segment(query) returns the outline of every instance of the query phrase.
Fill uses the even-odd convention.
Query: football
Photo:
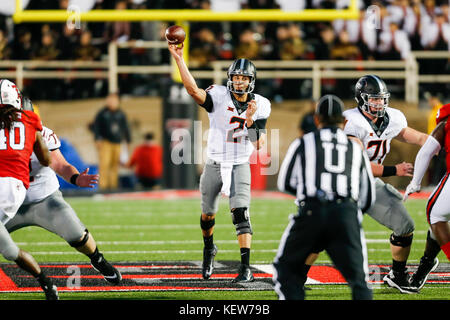
[[[184,30],[181,26],[175,25],[166,29],[165,36],[169,44],[180,44],[184,42],[186,35],[185,31]]]

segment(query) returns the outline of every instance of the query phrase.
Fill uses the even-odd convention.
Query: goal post
[[[330,21],[338,19],[358,19],[359,15],[358,0],[350,0],[350,6],[346,9],[306,9],[299,11],[284,11],[280,9],[244,9],[237,11],[223,12],[199,9],[145,9],[113,10],[98,10],[96,9],[85,12],[76,12],[68,10],[22,10],[22,0],[16,0],[16,11],[13,16],[13,19],[16,24],[20,23],[55,22],[65,22],[75,17],[83,22],[93,22],[126,21],[132,22],[141,21],[183,21],[196,22],[205,21],[214,22],[229,21],[231,22],[242,21]]]

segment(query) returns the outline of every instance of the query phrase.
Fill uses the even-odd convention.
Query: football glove
[[[421,187],[422,186],[418,185],[411,181],[409,185],[407,187],[405,191],[405,193],[403,197],[403,201],[406,201],[409,195],[416,192],[420,191]]]

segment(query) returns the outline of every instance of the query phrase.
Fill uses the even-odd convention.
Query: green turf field
[[[115,262],[133,261],[201,260],[203,244],[199,224],[199,199],[167,200],[115,200],[97,197],[93,198],[66,198],[96,240],[99,248],[108,260]],[[287,224],[289,215],[295,211],[293,200],[252,199],[251,218],[254,231],[251,258],[251,264],[270,264],[273,260],[283,231]],[[39,263],[50,262],[88,262],[87,258],[70,247],[59,237],[37,227],[29,227],[12,233],[12,237],[20,247],[32,254]],[[277,299],[276,294],[272,291],[210,292],[190,292],[96,292],[60,293],[60,299],[236,299]],[[214,238],[219,248],[216,260],[240,260],[234,226],[228,213],[228,202],[221,199],[219,212],[216,218],[216,226]],[[367,241],[369,264],[391,264],[388,239],[391,232],[366,215],[363,223]],[[420,294],[410,295],[399,294],[394,290],[381,285],[374,288],[374,299],[386,300],[450,299],[450,284],[431,284],[425,286]],[[405,204],[416,224],[416,230],[409,263],[418,263],[424,249],[428,226],[425,215],[425,200],[417,200],[411,199]],[[350,299],[350,291],[346,285],[312,285],[313,290],[307,291],[307,300]],[[0,299],[42,299],[42,293],[0,293]],[[316,263],[331,263],[327,256],[323,252]],[[441,252],[438,257],[442,264],[447,262],[446,258]],[[7,262],[1,258],[0,262]]]

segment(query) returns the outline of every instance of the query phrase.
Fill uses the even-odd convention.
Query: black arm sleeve
[[[207,91],[206,94],[206,98],[204,103],[199,106],[203,107],[208,113],[212,112],[213,108],[213,101],[211,96]]]
[[[259,119],[254,121],[252,125],[253,126],[248,127],[249,137],[250,141],[255,142],[260,139],[260,134],[266,132],[265,125],[266,127],[267,118],[265,119]]]

